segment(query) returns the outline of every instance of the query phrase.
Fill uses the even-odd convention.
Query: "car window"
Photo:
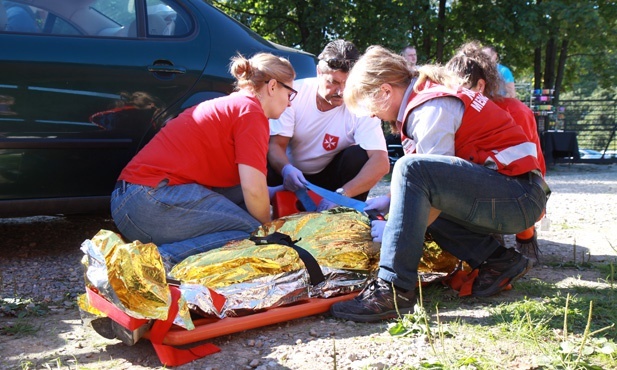
[[[143,19],[145,36],[158,38],[163,37],[180,37],[186,35],[191,31],[193,23],[187,12],[173,0],[146,0],[146,14],[138,18],[136,11],[135,0],[56,0],[52,1],[44,0],[20,0],[4,1],[0,0],[0,32],[65,35],[79,35],[93,37],[108,37],[129,38],[138,37],[138,19]]]
[[[164,37],[181,36],[188,34],[191,28],[191,23],[190,18],[186,12],[174,2],[158,0],[147,0],[148,35],[153,36],[160,36]]]

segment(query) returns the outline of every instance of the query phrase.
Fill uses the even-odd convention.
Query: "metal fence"
[[[556,108],[555,122],[555,129],[576,132],[579,148],[592,149],[600,152],[617,150],[617,139],[616,135],[617,121],[617,100],[562,100]]]

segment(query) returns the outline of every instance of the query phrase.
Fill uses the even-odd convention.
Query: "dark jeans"
[[[368,160],[368,156],[365,150],[358,145],[353,145],[338,153],[328,165],[320,172],[316,174],[304,174],[306,180],[318,186],[334,191],[353,179],[357,175]],[[268,163],[268,171],[267,178],[268,186],[277,186],[283,184],[283,177],[277,172]],[[369,192],[365,192],[352,198],[364,201],[366,200]]]
[[[391,200],[388,220],[384,230],[381,248],[379,277],[403,289],[413,289],[417,281],[417,267],[422,256],[425,233],[428,229],[440,247],[476,267],[485,260],[498,248],[499,244],[489,233],[514,234],[533,226],[545,209],[547,198],[545,188],[529,174],[522,176],[506,176],[486,167],[466,161],[457,157],[420,154],[401,157],[394,166],[391,183]],[[431,207],[441,211],[440,217],[429,227],[428,218]]]

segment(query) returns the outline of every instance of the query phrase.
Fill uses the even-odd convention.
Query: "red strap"
[[[178,305],[178,301],[181,295],[180,290],[174,286],[170,286],[171,296],[171,305],[169,311],[167,321],[156,320],[150,332],[150,339],[161,363],[165,366],[179,366],[195,360],[220,351],[220,348],[212,344],[207,343],[193,347],[189,349],[181,349],[171,346],[163,344],[163,340],[171,327],[179,309]]]
[[[461,269],[454,273],[446,280],[444,280],[444,284],[459,292],[459,297],[463,297],[472,295],[472,291],[474,280],[478,276],[479,270],[475,269],[470,272],[467,272]],[[506,287],[502,290],[508,290],[512,289],[512,285],[508,283]]]
[[[467,272],[461,269],[455,272],[451,277],[443,282],[449,286],[453,289],[459,292],[460,297],[468,296],[472,294],[472,289],[473,283],[478,274],[478,269],[475,269],[470,272]]]

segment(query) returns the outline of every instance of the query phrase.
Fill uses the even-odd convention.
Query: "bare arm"
[[[250,166],[242,164],[239,164],[239,171],[241,186],[245,204],[249,213],[262,224],[271,221],[270,214],[270,210],[269,195],[266,180],[266,176],[258,170]]]
[[[268,155],[268,161],[273,168],[280,174],[281,174],[282,169],[285,165],[290,163],[287,157],[286,150],[290,140],[290,138],[288,137],[277,135],[270,136]]]
[[[379,150],[368,150],[367,154],[369,158],[368,160],[358,174],[350,181],[344,184],[343,188],[348,196],[352,197],[368,191],[380,181],[383,176],[389,172],[390,166],[387,152]]]

